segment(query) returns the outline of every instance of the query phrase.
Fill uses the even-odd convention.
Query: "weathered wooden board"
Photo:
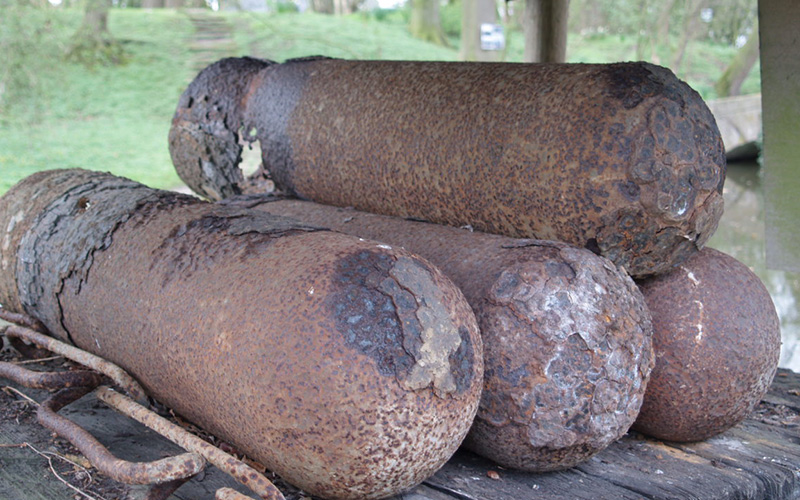
[[[800,374],[781,369],[768,394],[747,421],[721,435],[700,443],[686,444],[665,443],[631,433],[588,461],[569,471],[535,474],[506,470],[469,452],[460,452],[436,474],[422,485],[394,500],[457,500],[594,499],[793,499],[800,498]],[[114,412],[89,395],[60,412],[84,426],[121,458],[132,460],[150,460],[181,452],[179,448],[142,426]],[[56,478],[43,457],[27,447],[0,447],[0,500],[66,500],[78,494]],[[0,446],[29,443],[42,452],[52,451],[63,455],[75,452],[36,423],[32,406],[14,392],[0,391]],[[57,458],[52,458],[55,470],[77,487],[99,499],[141,499],[146,491],[145,487],[116,485],[90,469],[95,488],[89,485],[79,469]],[[212,499],[217,488],[230,485],[243,492],[248,491],[212,467],[177,490],[170,500]],[[289,500],[308,498],[295,489],[278,482]],[[48,395],[45,391],[21,390],[40,401]]]

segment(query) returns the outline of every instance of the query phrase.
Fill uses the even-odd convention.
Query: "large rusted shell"
[[[672,272],[641,282],[640,286],[653,316],[656,362],[641,411],[634,428],[646,434],[669,441],[699,441],[722,432],[743,420],[767,391],[776,372],[781,342],[779,320],[769,294],[757,276],[735,258],[707,247]]]
[[[433,266],[403,250],[308,226],[264,213],[208,204],[191,197],[155,190],[106,174],[56,170],[22,182],[2,199],[3,206],[18,207],[37,193],[49,199],[38,214],[25,213],[26,232],[17,223],[8,240],[18,244],[3,250],[2,257],[18,263],[14,281],[3,275],[2,286],[12,281],[17,289],[0,291],[40,319],[54,334],[118,364],[133,374],[155,398],[235,446],[309,493],[328,498],[381,498],[414,486],[443,465],[466,435],[478,406],[482,375],[482,348],[475,319],[461,292]],[[2,213],[3,228],[18,216]]]
[[[218,199],[248,187],[227,173],[237,169],[237,138],[260,141],[264,166],[280,190],[317,202],[456,226],[469,225],[478,230],[516,237],[558,240],[589,248],[625,267],[633,277],[665,272],[702,247],[715,230],[723,209],[721,190],[725,175],[724,149],[714,118],[698,94],[664,68],[644,63],[595,64],[533,64],[360,61],[309,59],[276,64],[254,60],[226,60],[206,68],[181,96],[170,132],[170,151],[179,174],[196,192]],[[236,86],[226,84],[238,75]]]
[[[523,240],[325,206],[309,202],[252,196],[230,199],[223,203],[248,207],[400,246],[426,257],[460,286],[477,316],[484,343],[485,376],[481,405],[465,446],[505,466],[534,472],[568,468],[591,456],[626,433],[638,414],[653,361],[650,318],[642,296],[631,279],[606,259],[585,250],[554,242]]]

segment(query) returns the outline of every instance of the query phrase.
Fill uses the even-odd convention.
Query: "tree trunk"
[[[648,7],[651,4],[646,0],[641,5],[639,17],[640,24],[643,28],[637,38],[636,55],[636,60],[643,60],[649,56],[649,60],[656,64],[661,64],[661,59],[657,50],[659,46],[669,47],[669,26],[671,14],[677,0],[667,0],[656,2],[657,16],[653,15]]]
[[[83,24],[82,29],[92,33],[96,36],[103,36],[109,33],[108,28],[108,19],[109,5],[107,1],[103,0],[89,0],[84,14]]]
[[[334,14],[334,0],[311,0],[311,8],[314,12],[324,14]]]
[[[141,3],[142,8],[150,8],[148,9],[157,8],[164,8],[165,6],[165,0],[142,0],[142,5]]]
[[[174,9],[178,9],[184,7],[185,3],[185,0],[165,0],[165,5],[163,5],[167,8]]]
[[[343,15],[347,13],[346,0],[335,0],[333,1],[334,7],[334,14],[337,15]]]
[[[741,85],[750,72],[759,57],[759,45],[758,26],[756,25],[752,33],[745,44],[737,52],[729,65],[714,86],[718,97],[725,97],[739,95],[741,90]]]
[[[657,22],[656,31],[657,34],[651,46],[651,61],[656,64],[661,64],[660,57],[657,52],[657,47],[662,45],[665,47],[669,47],[669,27],[671,12],[677,0],[666,0],[661,8],[662,8],[659,18]]]
[[[569,0],[526,0],[525,5],[524,23],[525,31],[525,43],[524,58],[526,62],[565,62],[566,53]]]
[[[447,44],[441,24],[439,12],[439,0],[411,0],[411,15],[409,28],[411,35],[416,38],[440,45],[447,46]]]
[[[683,60],[688,44],[695,36],[697,29],[700,24],[700,12],[707,4],[709,0],[693,0],[687,9],[687,17],[684,21],[684,28],[676,52],[673,57],[670,67],[676,73],[680,65]]]
[[[124,51],[120,43],[114,39],[108,29],[108,14],[110,6],[110,0],[88,0],[82,24],[72,38],[72,42],[66,56],[68,60],[80,63],[90,67],[97,64],[106,65],[115,65],[122,64],[125,59]]]
[[[460,59],[466,61],[497,61],[501,59],[502,51],[490,51],[481,49],[481,25],[485,23],[493,24],[497,23],[497,15],[496,6],[494,0],[464,0],[462,4],[462,19]]]

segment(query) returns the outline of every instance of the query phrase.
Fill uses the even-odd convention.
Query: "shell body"
[[[22,214],[7,238],[19,244],[3,250],[2,258],[16,262],[15,280],[4,275],[2,283],[15,282],[14,289],[1,289],[4,305],[19,305],[43,322],[53,334],[116,363],[136,377],[153,397],[217,436],[229,442],[307,492],[330,499],[382,498],[408,489],[435,472],[452,455],[467,432],[478,405],[482,378],[482,347],[474,316],[460,291],[434,267],[410,253],[258,212],[213,205],[188,196],[155,190],[107,174],[79,171],[52,171],[21,182],[0,200],[0,208],[18,205],[18,199],[42,200],[32,204],[39,212]],[[0,224],[9,228],[8,213],[0,210]]]
[[[634,277],[666,272],[703,246],[716,229],[722,210],[721,190],[725,175],[724,148],[713,117],[700,96],[666,69],[641,62],[604,65],[404,62],[313,59],[276,64],[250,59],[225,59],[205,69],[181,96],[170,133],[170,150],[179,175],[198,193],[217,199],[251,189],[238,171],[237,140],[260,141],[263,165],[279,189],[296,196],[326,204],[456,226],[470,225],[477,230],[515,237],[557,240],[592,249],[623,267]]]
[[[483,339],[485,369],[483,394],[476,419],[465,444],[469,448],[507,467],[533,471],[566,469],[592,456],[626,433],[640,410],[653,360],[650,317],[642,296],[631,279],[611,262],[584,249],[549,241],[523,240],[348,210],[297,200],[265,199],[253,196],[223,202],[264,211],[405,248],[430,260],[462,289],[476,315]]]
[[[656,362],[641,411],[633,428],[649,435],[669,441],[699,441],[717,434],[744,420],[768,389],[777,369],[781,343],[779,320],[769,294],[757,276],[736,259],[714,249],[706,248],[672,272],[639,283],[653,317]]]

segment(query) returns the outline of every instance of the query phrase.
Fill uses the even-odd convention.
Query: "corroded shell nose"
[[[14,248],[1,254],[17,265],[4,267],[0,287],[4,306],[20,307],[43,322],[54,334],[119,365],[136,377],[151,395],[191,421],[232,444],[305,491],[330,499],[384,498],[415,486],[444,464],[466,435],[478,407],[483,375],[482,345],[473,313],[460,291],[432,265],[404,250],[302,224],[286,218],[241,208],[206,203],[188,196],[156,190],[106,174],[71,170],[48,172],[22,182],[0,199],[2,207],[20,207],[37,195],[36,212],[3,211],[0,222]]]

